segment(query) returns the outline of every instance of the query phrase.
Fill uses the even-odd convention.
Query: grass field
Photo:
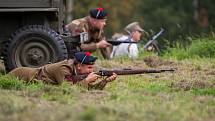
[[[45,85],[41,83],[27,85],[14,78],[3,75],[0,76],[0,121],[215,121],[215,59],[185,59],[180,61],[168,58],[169,59],[164,59],[148,57],[144,59],[139,58],[138,60],[134,61],[122,58],[111,61],[99,60],[96,67],[113,68],[128,68],[132,67],[143,68],[167,68],[171,67],[177,70],[173,73],[145,74],[129,76],[119,76],[114,82],[110,84],[103,90],[86,90],[85,88],[75,85],[70,85],[66,83],[60,86]]]

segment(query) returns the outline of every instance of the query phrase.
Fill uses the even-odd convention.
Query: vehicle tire
[[[10,39],[4,43],[3,52],[3,57],[5,65],[7,71],[9,71],[17,67],[37,67],[42,66],[48,63],[52,63],[60,61],[66,59],[68,56],[66,46],[63,40],[58,33],[57,33],[53,30],[47,27],[40,25],[30,25],[22,28],[18,30],[13,34],[12,35]]]

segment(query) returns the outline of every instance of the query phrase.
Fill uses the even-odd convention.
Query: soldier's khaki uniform
[[[27,82],[27,83],[31,82],[35,82],[36,81],[41,80],[45,83],[54,84],[61,84],[63,80],[64,80],[66,76],[70,76],[71,75],[73,70],[73,66],[67,62],[69,61],[67,60],[65,60],[60,62],[52,64],[48,64],[39,68],[21,67],[15,69],[10,72],[9,73],[9,74],[19,78]]]
[[[92,52],[97,50],[97,48],[96,43],[97,43],[103,39],[104,38],[104,34],[103,30],[96,29],[90,25],[90,23],[88,21],[88,17],[83,17],[85,18],[82,18],[74,20],[67,25],[66,26],[67,29],[69,30],[73,37],[79,36],[81,32],[87,32],[89,37],[89,40],[83,44],[81,44],[81,49],[85,51],[89,51]],[[107,49],[100,49],[103,57],[105,58],[109,58],[110,52],[110,48],[105,48]]]
[[[76,82],[77,81],[73,80],[72,76],[75,75],[74,70],[74,66],[73,61],[69,63],[68,60],[63,60],[65,61],[57,62],[59,63],[48,64],[44,66],[38,68],[22,67],[17,68],[12,70],[9,74],[10,75],[17,77],[22,80],[23,80],[28,83],[31,83],[39,81],[43,81],[44,83],[57,85],[62,83],[65,79],[66,80],[72,83],[70,84],[75,84]],[[89,89],[101,89],[101,90],[106,86],[107,82],[106,80],[103,80],[96,83],[91,83],[87,85],[85,83],[81,83],[83,82],[83,80],[79,82],[76,83],[83,86]],[[70,77],[71,78],[66,78],[66,77]]]

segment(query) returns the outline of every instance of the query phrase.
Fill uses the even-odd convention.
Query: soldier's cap
[[[95,8],[90,10],[90,15],[92,18],[99,19],[106,19],[107,15],[107,11],[104,9],[100,7],[99,8]]]
[[[92,56],[90,52],[77,52],[77,54],[76,52],[74,56],[76,60],[82,64],[91,65],[93,65],[95,62],[97,58],[98,57]]]
[[[130,34],[131,33],[135,31],[143,32],[147,34],[147,32],[143,29],[140,27],[139,22],[133,22],[129,24],[123,29]]]

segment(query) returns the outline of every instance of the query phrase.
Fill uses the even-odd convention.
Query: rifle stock
[[[158,73],[167,72],[165,71],[169,72],[173,72],[175,70],[173,69],[121,69],[111,70],[101,69],[103,70],[99,70],[99,71],[95,73],[101,76],[110,76],[114,73],[116,73],[118,75],[131,75],[138,74],[153,73]],[[86,78],[88,74],[82,74],[84,75],[79,75],[73,76],[74,81],[77,82],[82,80]]]

